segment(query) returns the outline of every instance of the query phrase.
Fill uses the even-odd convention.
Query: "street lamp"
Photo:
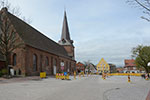
[[[150,67],[150,62],[148,62],[147,66]],[[149,76],[149,71],[148,73],[148,78]]]
[[[150,68],[150,62],[148,62],[147,66],[149,66]]]

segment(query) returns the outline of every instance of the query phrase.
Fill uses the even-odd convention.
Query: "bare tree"
[[[91,61],[89,59],[88,61],[84,61],[84,68],[88,70],[89,73],[90,65]]]
[[[22,44],[24,43],[20,42],[19,38],[16,33],[16,32],[11,23],[7,15],[7,8],[2,8],[1,12],[0,13],[0,54],[4,56],[5,60],[5,67],[6,67],[8,71],[8,76],[9,74],[9,69],[8,64],[10,63],[9,60],[10,55],[15,49],[20,47],[24,45]]]
[[[31,22],[31,20],[30,19],[23,16],[22,16],[21,12],[20,7],[16,6],[11,6],[13,5],[9,2],[7,1],[9,0],[1,0],[0,3],[0,9],[4,8],[5,6],[7,8],[9,12],[10,12],[16,16],[20,18],[24,21],[28,23],[29,25]]]
[[[127,2],[128,4],[133,6],[136,7],[141,8],[143,12],[145,15],[146,16],[141,16],[141,18],[147,20],[149,23],[150,21],[150,0],[127,0]]]

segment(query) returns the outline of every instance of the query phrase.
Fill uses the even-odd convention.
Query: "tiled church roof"
[[[38,49],[51,53],[57,55],[69,58],[69,57],[66,51],[63,46],[60,45],[54,41],[44,35],[28,24],[23,21],[17,17],[13,15],[7,11],[7,8],[3,8],[4,11],[10,20],[15,29],[21,38],[24,42],[25,44]]]

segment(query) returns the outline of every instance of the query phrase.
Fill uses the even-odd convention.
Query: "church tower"
[[[59,42],[59,44],[63,46],[66,50],[69,56],[74,60],[75,59],[74,55],[74,51],[73,40],[71,40],[69,30],[67,19],[66,10],[64,13],[64,17],[62,30],[61,39]]]

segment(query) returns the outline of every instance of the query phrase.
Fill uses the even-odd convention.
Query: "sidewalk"
[[[16,77],[8,79],[4,78],[0,78],[0,84],[9,83],[20,82],[30,80],[40,80],[42,79],[38,76],[32,76],[28,77]]]

